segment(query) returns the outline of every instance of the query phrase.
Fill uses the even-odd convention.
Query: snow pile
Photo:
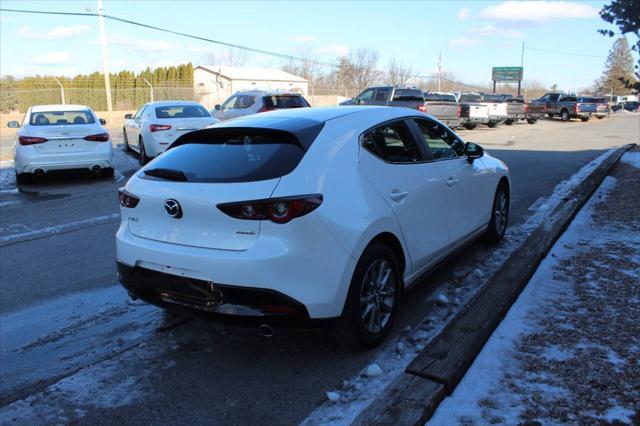
[[[389,341],[377,350],[372,361],[382,367],[383,373],[375,377],[369,377],[363,373],[343,382],[340,401],[324,403],[315,409],[301,424],[306,425],[342,425],[352,423],[359,414],[380,395],[430,341],[434,338],[459,310],[463,306],[474,296],[482,285],[501,264],[552,211],[561,203],[563,199],[607,158],[616,150],[611,148],[583,167],[567,180],[557,184],[549,198],[538,199],[532,214],[525,223],[508,229],[505,240],[486,257],[482,264],[456,269],[454,280],[442,284],[430,299],[425,300],[430,315],[413,328],[407,327],[399,339]],[[402,349],[398,351],[398,343]]]
[[[18,191],[16,185],[14,164],[13,161],[0,161],[0,194],[7,193],[17,193]]]

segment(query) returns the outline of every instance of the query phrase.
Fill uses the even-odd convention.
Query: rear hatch
[[[157,128],[162,130],[155,131],[154,135],[161,144],[171,144],[179,137],[188,132],[201,129],[217,122],[206,109],[199,105],[168,105],[154,108],[156,117],[149,125],[163,126]]]
[[[46,142],[33,145],[35,150],[44,154],[60,154],[81,152],[94,150],[98,143],[104,142],[106,131],[96,121],[90,111],[86,110],[76,111],[45,111],[32,113],[24,136],[46,138]],[[84,138],[101,134],[100,141],[92,141]]]
[[[125,189],[141,199],[134,209],[125,209],[127,214],[136,220],[129,219],[129,227],[132,233],[141,237],[164,242],[189,246],[230,250],[246,250],[256,242],[260,233],[260,220],[236,219],[222,212],[216,205],[223,203],[269,199],[281,177],[289,173],[299,164],[305,153],[305,148],[299,142],[295,134],[279,130],[256,128],[232,128],[211,128],[192,133],[179,140],[162,156],[151,162],[130,181]],[[172,214],[177,203],[180,212],[179,217]]]

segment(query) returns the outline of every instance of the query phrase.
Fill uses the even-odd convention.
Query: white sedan
[[[161,101],[144,104],[134,115],[126,113],[123,134],[125,149],[137,151],[141,164],[145,164],[151,159],[165,151],[169,145],[181,135],[190,131],[201,129],[218,121],[206,109],[196,102],[188,101]]]
[[[116,236],[118,277],[131,296],[168,308],[182,307],[220,317],[236,316],[256,322],[265,334],[282,321],[336,321],[341,336],[364,347],[379,344],[391,330],[402,293],[424,274],[479,236],[493,243],[503,238],[507,227],[511,183],[507,166],[472,143],[464,143],[453,131],[429,115],[405,108],[365,107],[336,107],[332,108],[284,110],[239,118],[182,136],[163,154],[134,175],[120,191],[121,224]]]
[[[106,122],[98,118],[89,107],[81,105],[44,105],[30,107],[27,111],[22,126],[16,121],[9,122],[8,127],[19,128],[14,146],[14,155],[16,175],[18,184],[28,183],[34,175],[40,176],[54,170],[87,169],[106,177],[112,177],[114,173],[113,153],[110,135],[102,126]]]

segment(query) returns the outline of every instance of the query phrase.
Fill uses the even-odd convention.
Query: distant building
[[[194,68],[194,78],[195,94],[202,105],[209,109],[221,103],[238,90],[265,89],[270,90],[285,90],[294,91],[302,94],[306,97],[308,93],[308,80],[278,69],[224,67],[208,65],[202,65]]]

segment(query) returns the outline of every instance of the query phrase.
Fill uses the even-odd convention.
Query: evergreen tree
[[[634,60],[626,38],[621,37],[615,41],[608,56],[603,74],[596,84],[598,91],[604,93],[622,94],[626,92],[626,81],[635,82],[634,69]]]

